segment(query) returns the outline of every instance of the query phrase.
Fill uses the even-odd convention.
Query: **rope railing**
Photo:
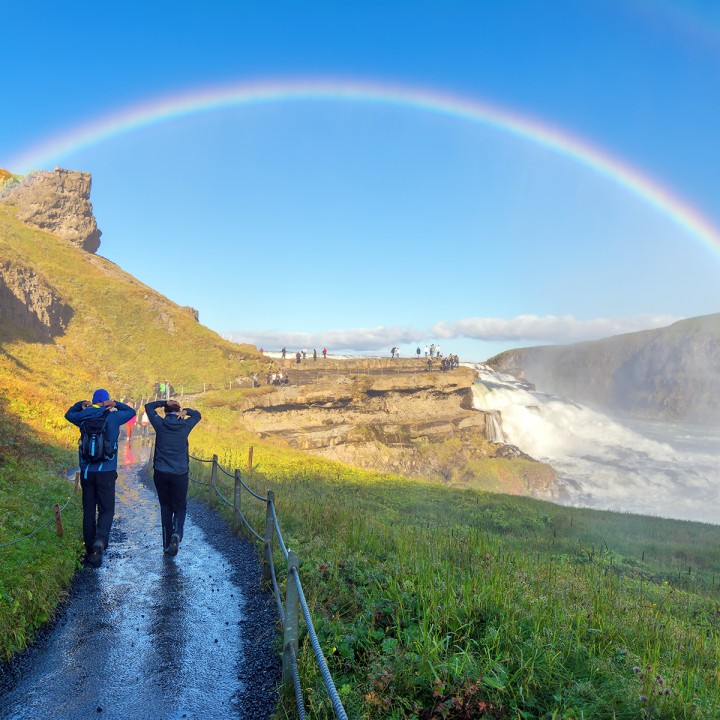
[[[306,716],[297,659],[299,640],[299,616],[301,611],[319,670],[336,716],[340,720],[347,720],[347,716],[332,678],[315,630],[299,576],[299,561],[297,555],[285,546],[276,512],[273,492],[269,490],[265,498],[248,487],[241,477],[239,469],[232,473],[221,466],[216,455],[210,460],[190,455],[193,461],[212,464],[209,483],[190,474],[189,478],[194,483],[211,488],[211,498],[217,498],[225,505],[232,508],[233,517],[239,519],[253,537],[263,544],[263,580],[271,584],[283,628],[283,658],[282,665],[283,685],[288,689],[293,686],[299,719],[305,720]],[[243,489],[252,497],[266,504],[264,536],[254,529],[241,509]],[[273,556],[273,546],[275,537],[287,564],[287,573],[284,604],[277,578]],[[218,485],[219,473],[234,480],[234,495],[232,501],[225,497]]]
[[[56,526],[56,531],[59,537],[63,536],[63,530],[61,517],[62,513],[70,502],[77,487],[77,478],[76,483],[71,494],[66,501],[64,505],[60,508],[59,503],[53,503],[53,517],[48,520],[37,527],[31,532],[24,536],[8,542],[0,544],[0,549],[10,547],[33,537],[43,529],[55,522]]]
[[[288,551],[283,540],[281,532],[279,526],[279,524],[274,505],[274,502],[270,506],[271,512],[276,533],[281,550],[285,559],[288,560]]]

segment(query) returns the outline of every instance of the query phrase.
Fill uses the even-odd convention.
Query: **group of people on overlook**
[[[438,344],[425,345],[424,352],[424,356],[427,360],[427,367],[428,371],[432,371],[434,366],[434,360],[440,360],[440,371],[446,371],[459,367],[459,356],[452,354],[445,356],[441,355],[439,343]],[[400,358],[399,348],[395,346],[391,348],[391,358]],[[417,346],[416,351],[417,360],[421,360],[422,351],[420,346]]]

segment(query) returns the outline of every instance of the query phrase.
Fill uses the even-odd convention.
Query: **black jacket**
[[[154,469],[162,472],[179,475],[189,472],[189,448],[188,437],[193,428],[201,419],[201,412],[189,408],[185,408],[188,418],[181,418],[174,414],[170,414],[162,418],[157,412],[157,408],[165,406],[165,400],[146,403],[145,410],[156,433],[154,456]]]

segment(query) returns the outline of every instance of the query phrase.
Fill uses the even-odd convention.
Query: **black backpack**
[[[107,422],[109,412],[105,411],[102,416],[85,419],[80,426],[81,434],[79,442],[79,451],[80,459],[85,463],[90,464],[112,459],[115,454],[115,444],[109,440]]]

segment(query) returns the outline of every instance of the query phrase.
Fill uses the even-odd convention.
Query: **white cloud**
[[[429,330],[420,330],[407,326],[399,326],[351,329],[338,329],[315,333],[264,331],[241,331],[228,333],[227,337],[236,342],[249,343],[273,352],[285,347],[290,351],[327,347],[334,352],[342,350],[364,352],[389,350],[393,345],[412,344],[425,344],[442,339],[449,340],[463,338],[492,342],[561,344],[603,338],[614,335],[666,326],[683,318],[672,316],[648,315],[581,320],[571,316],[546,316],[522,315],[511,319],[478,317],[434,324]]]
[[[571,316],[546,316],[522,315],[511,319],[495,318],[469,318],[451,322],[438,322],[432,328],[430,334],[436,337],[447,338],[457,338],[461,337],[487,341],[565,343],[604,338],[609,336],[666,326],[681,319],[674,316],[633,316],[617,318],[595,318],[587,320],[581,320]]]
[[[249,331],[233,332],[228,334],[232,341],[250,343],[270,351],[280,350],[283,346],[292,351],[303,348],[316,348],[329,347],[334,352],[341,350],[369,351],[384,350],[398,344],[418,342],[426,333],[407,327],[396,326],[388,327],[381,327],[344,330],[339,329],[314,333],[263,331],[253,332]]]

